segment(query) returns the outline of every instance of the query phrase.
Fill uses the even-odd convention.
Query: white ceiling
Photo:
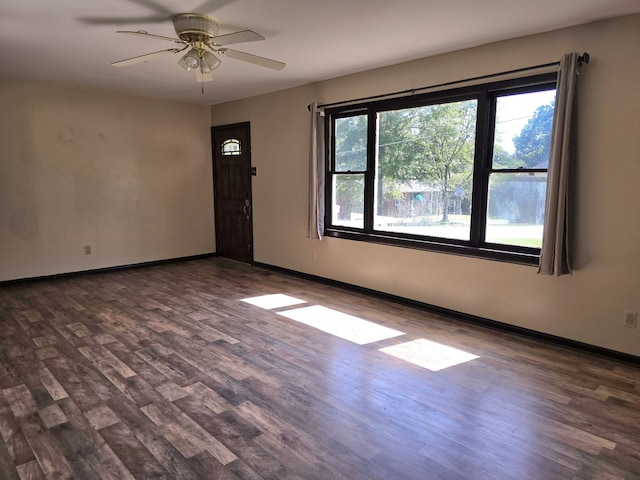
[[[489,42],[546,31],[640,11],[640,0],[208,0],[145,0],[0,0],[0,72],[24,78],[37,78],[95,86],[138,95],[204,104],[213,104],[282,89]],[[122,68],[112,67],[111,62],[171,47],[171,42],[117,34],[116,30],[144,30],[155,34],[175,37],[170,14],[186,12],[207,13],[221,22],[221,34],[249,28],[267,37],[265,41],[233,45],[234,49],[286,62],[285,70],[275,71],[227,58],[215,72],[215,81],[205,83],[205,94],[192,73],[185,72],[176,63],[180,56],[171,54],[153,58],[148,62]]]

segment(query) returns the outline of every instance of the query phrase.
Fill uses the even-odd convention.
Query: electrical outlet
[[[630,328],[637,328],[638,312],[635,312],[627,311],[624,314],[624,326]]]
[[[85,245],[84,248],[84,254],[87,255],[91,255],[92,251],[92,249],[91,245]]]

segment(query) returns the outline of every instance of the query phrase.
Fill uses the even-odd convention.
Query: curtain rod
[[[449,86],[467,82],[488,79],[527,71],[540,69],[560,65],[559,61],[549,63],[515,69],[507,71],[479,76],[437,84],[406,90],[383,94],[330,103],[317,105],[317,108],[324,108],[369,100],[373,100],[415,93],[420,91]],[[586,51],[582,55],[578,56],[577,61],[578,65],[589,64],[590,56]],[[308,110],[311,111],[311,105],[308,105]]]

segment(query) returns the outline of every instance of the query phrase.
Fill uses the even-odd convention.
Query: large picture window
[[[542,237],[546,191],[546,181],[555,96],[555,73],[423,95],[330,109],[326,113],[328,137],[327,180],[325,235],[371,241],[537,264]]]

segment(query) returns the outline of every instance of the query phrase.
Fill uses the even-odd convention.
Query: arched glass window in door
[[[241,154],[241,142],[236,139],[227,139],[222,144],[222,155],[226,156],[239,155]]]

